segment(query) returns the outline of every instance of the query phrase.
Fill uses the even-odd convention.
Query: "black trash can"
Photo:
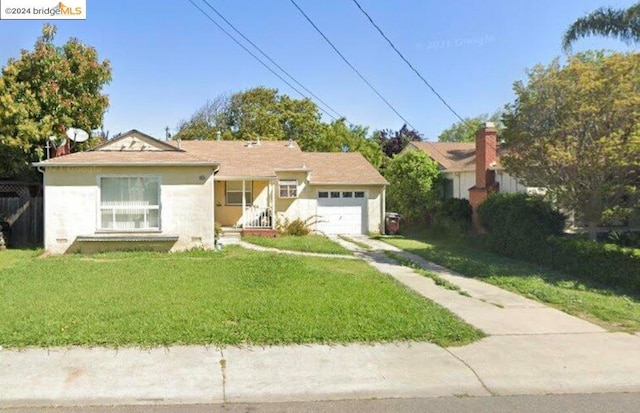
[[[399,233],[400,229],[400,225],[401,215],[397,213],[390,212],[385,214],[385,229],[387,235],[395,235]]]

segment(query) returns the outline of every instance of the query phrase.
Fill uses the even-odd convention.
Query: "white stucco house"
[[[388,183],[360,153],[309,153],[301,151],[295,142],[271,141],[183,141],[163,142],[136,130],[132,130],[89,151],[65,155],[34,164],[44,172],[45,249],[52,253],[140,247],[161,246],[168,250],[182,250],[194,247],[212,248],[214,244],[214,226],[217,221],[223,227],[238,228],[245,232],[273,235],[278,220],[299,218],[308,222],[313,230],[329,234],[356,234],[383,231],[385,208],[385,188]]]
[[[469,199],[469,189],[476,185],[476,165],[477,159],[475,142],[410,142],[403,152],[416,150],[424,152],[437,163],[443,176],[446,180],[443,194],[445,198],[452,198]],[[507,173],[500,163],[500,158],[503,152],[499,144],[488,149],[489,152],[493,151],[490,161],[487,165],[478,165],[481,170],[488,169],[495,172],[495,180],[501,192],[513,193],[518,192],[535,192],[536,188],[530,188]]]

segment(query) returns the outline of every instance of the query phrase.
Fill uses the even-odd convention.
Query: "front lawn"
[[[361,261],[294,256],[253,251],[231,246],[220,252],[197,251],[171,254],[151,253],[112,253],[89,256],[74,255],[40,258],[17,251],[0,251],[0,319],[0,346],[16,347],[31,346],[99,345],[116,346],[130,345],[211,344],[221,345],[242,344],[334,343],[406,340],[427,340],[444,346],[465,344],[482,337],[482,333],[462,321],[445,309],[421,297]]]
[[[304,236],[296,236],[284,235],[273,238],[268,237],[248,236],[243,237],[244,241],[262,246],[286,250],[329,254],[352,255],[352,252],[324,236],[311,234]]]
[[[524,262],[504,257],[482,250],[468,247],[464,245],[429,239],[414,239],[391,238],[383,240],[404,250],[415,254],[467,276],[477,278],[500,287],[553,306],[568,313],[584,318],[611,330],[640,331],[640,299],[619,291],[607,290],[570,277],[555,271],[543,268]]]

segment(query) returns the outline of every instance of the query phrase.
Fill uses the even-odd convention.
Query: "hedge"
[[[541,255],[546,257],[541,263],[559,271],[577,278],[593,281],[603,286],[622,289],[636,295],[640,295],[640,250],[624,248],[611,244],[604,244],[586,240],[561,237],[549,237],[545,244],[541,245]]]
[[[465,238],[471,228],[471,224],[472,208],[468,200],[464,199],[451,198],[439,203],[435,209],[431,223],[429,227],[430,234],[438,238],[461,239]]]
[[[480,220],[487,232],[486,241],[487,247],[497,253],[548,267],[564,273],[579,280],[591,281],[605,287],[622,290],[640,297],[640,250],[621,247],[613,244],[606,244],[580,239],[561,236],[565,218],[539,197],[534,197],[523,194],[496,194],[489,197],[479,208]]]
[[[561,234],[564,227],[565,217],[541,198],[520,193],[497,193],[492,195],[478,207],[480,222],[487,232],[487,245],[494,251],[502,255],[534,261],[543,259],[545,252],[539,249],[549,236]]]

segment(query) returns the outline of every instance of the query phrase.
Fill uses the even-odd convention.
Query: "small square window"
[[[361,191],[357,191],[359,192],[354,192],[354,197],[357,198],[364,198],[365,196],[365,192]]]
[[[353,193],[351,192],[342,192],[342,197],[345,198],[351,198],[353,197]]]
[[[331,198],[340,198],[340,192],[330,192]]]
[[[279,198],[298,198],[297,184],[297,180],[279,180]]]
[[[329,193],[324,191],[320,192],[318,192],[318,198],[327,198],[329,197]]]

